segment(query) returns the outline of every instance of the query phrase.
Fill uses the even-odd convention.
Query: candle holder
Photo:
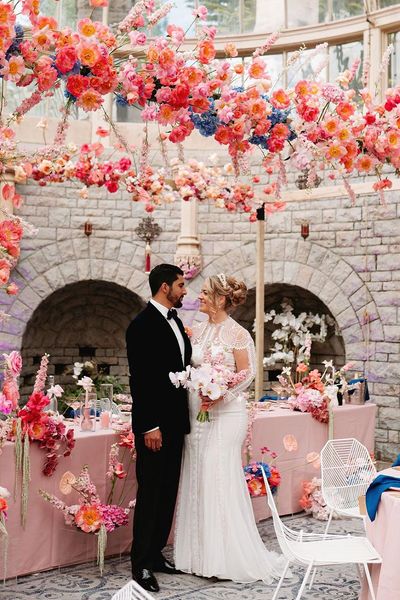
[[[154,221],[153,217],[149,216],[142,219],[139,224],[135,231],[139,239],[145,242],[145,273],[149,273],[151,269],[151,242],[158,237],[162,232],[162,228]]]

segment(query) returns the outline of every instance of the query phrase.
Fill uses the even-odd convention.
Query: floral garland
[[[8,543],[8,534],[6,526],[7,513],[8,509],[8,504],[7,500],[10,496],[10,492],[4,487],[0,487],[0,540],[3,546],[3,574],[4,584],[6,577],[7,555]]]

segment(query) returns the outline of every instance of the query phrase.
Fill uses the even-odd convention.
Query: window
[[[400,78],[400,31],[395,33],[389,34],[388,39],[388,43],[394,45],[394,49],[391,55],[388,70],[388,86],[391,87],[398,85]]]
[[[352,65],[357,58],[360,58],[361,64],[354,78],[349,87],[353,89],[359,89],[363,88],[361,79],[363,55],[363,45],[361,41],[357,41],[329,47],[329,79],[332,83],[340,73],[347,69],[350,69]]]

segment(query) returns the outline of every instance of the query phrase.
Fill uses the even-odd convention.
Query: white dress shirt
[[[171,327],[177,339],[179,346],[182,358],[182,362],[184,366],[184,360],[185,346],[183,337],[176,321],[174,318],[168,319],[167,317],[169,309],[163,305],[159,303],[152,298],[150,302],[165,318]],[[156,430],[160,428],[158,427],[152,429],[143,433],[149,433]]]

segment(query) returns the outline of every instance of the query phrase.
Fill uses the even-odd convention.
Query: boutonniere
[[[184,329],[185,332],[188,337],[190,338],[192,337],[192,333],[193,333],[191,328],[187,326],[185,326]]]

